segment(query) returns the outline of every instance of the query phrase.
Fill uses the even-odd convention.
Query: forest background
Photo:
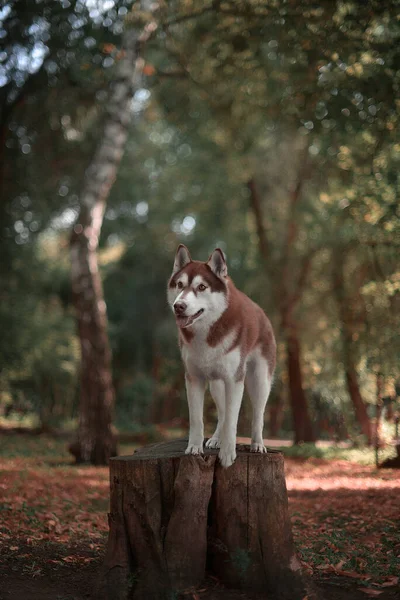
[[[0,8],[0,332],[0,425],[23,425],[74,430],[79,422],[77,459],[103,463],[115,449],[112,421],[118,430],[153,437],[160,433],[160,422],[184,426],[187,412],[175,323],[166,302],[166,285],[178,243],[186,244],[195,258],[205,260],[216,245],[225,250],[234,282],[264,308],[274,324],[278,343],[278,371],[266,415],[266,435],[311,442],[318,438],[373,443],[382,413],[387,417],[379,435],[393,436],[399,394],[399,308],[400,304],[399,237],[399,2],[253,0],[192,2],[188,0],[155,3],[124,0],[9,0]],[[244,407],[239,433],[246,436],[248,415]],[[207,410],[209,428],[214,417],[210,401]]]

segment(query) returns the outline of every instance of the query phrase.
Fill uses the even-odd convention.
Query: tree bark
[[[345,364],[345,376],[348,392],[354,408],[356,417],[360,425],[362,431],[366,438],[367,444],[371,446],[373,439],[371,423],[366,406],[362,397],[359,385],[357,371],[349,349],[348,347],[344,352]],[[347,340],[343,342],[347,345]]]
[[[108,339],[106,309],[97,258],[97,251],[106,201],[117,174],[117,170],[123,154],[128,133],[128,127],[131,120],[131,104],[134,88],[134,78],[139,76],[143,61],[139,56],[140,44],[146,40],[152,29],[148,25],[140,35],[134,28],[127,28],[123,36],[123,55],[120,61],[117,76],[112,86],[102,138],[93,159],[86,172],[80,200],[81,210],[71,236],[70,245],[73,303],[75,308],[81,348],[81,380],[78,437],[77,442],[71,445],[70,449],[78,462],[89,462],[96,465],[107,464],[110,457],[116,454],[116,441],[111,429],[114,395],[111,371],[111,354]]]
[[[368,445],[372,445],[373,437],[371,423],[359,386],[358,377],[353,347],[353,329],[352,318],[349,307],[349,301],[346,297],[344,274],[343,270],[344,254],[340,253],[334,266],[334,294],[336,298],[341,325],[341,333],[343,352],[343,359],[346,384],[350,399],[354,408],[356,418],[365,437]]]
[[[308,403],[303,384],[303,376],[301,360],[301,345],[297,325],[294,314],[296,306],[300,299],[307,277],[311,264],[313,252],[304,258],[296,288],[290,294],[287,290],[281,301],[281,316],[282,328],[285,333],[287,348],[287,369],[289,385],[289,397],[292,411],[294,435],[294,444],[305,442],[315,443],[316,436],[309,412]]]
[[[294,443],[297,444],[304,442],[315,442],[316,438],[309,413],[307,399],[304,391],[301,364],[301,351],[297,331],[292,327],[287,332],[287,367],[289,383],[289,394],[292,411],[294,432],[295,436]]]
[[[267,407],[269,418],[269,425],[268,434],[270,438],[274,438],[278,437],[282,424],[283,415],[284,407],[283,400],[280,396],[272,403],[268,403]]]
[[[122,600],[128,597],[133,600],[166,599],[202,582],[206,567],[225,584],[247,590],[271,591],[284,600],[301,600],[309,593],[294,551],[288,508],[282,453],[275,451],[264,454],[249,453],[249,446],[238,446],[238,456],[233,466],[224,470],[217,460],[217,451],[205,449],[205,457],[185,456],[184,451],[188,440],[176,440],[171,442],[154,444],[131,455],[110,460],[111,504],[109,519],[110,529],[103,577],[96,597],[109,600]]]

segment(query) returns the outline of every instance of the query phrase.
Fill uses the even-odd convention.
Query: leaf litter
[[[306,571],[317,581],[327,581],[333,577],[356,582],[358,590],[366,596],[380,596],[383,591],[392,589],[399,585],[400,557],[400,471],[390,470],[379,471],[372,467],[340,460],[286,458],[285,463],[290,512],[295,542],[299,556]],[[8,570],[11,560],[14,567],[35,578],[45,574],[50,569],[77,568],[101,561],[106,542],[109,487],[108,468],[78,467],[39,454],[34,456],[0,458],[0,569]]]
[[[362,591],[399,585],[400,559],[400,472],[395,470],[382,471],[369,466],[338,460],[328,460],[311,458],[306,460],[285,459],[287,483],[294,538],[301,559],[307,571],[317,578],[326,578],[332,575],[356,580],[365,586]]]

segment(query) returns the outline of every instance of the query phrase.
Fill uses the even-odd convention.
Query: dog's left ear
[[[189,251],[185,245],[180,244],[176,252],[173,269],[173,275],[182,269],[191,262],[191,259]]]
[[[208,265],[216,276],[220,278],[226,278],[228,273],[227,266],[224,253],[219,247],[213,251],[208,260],[206,264]]]

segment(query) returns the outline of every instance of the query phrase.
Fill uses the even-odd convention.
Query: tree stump
[[[251,454],[247,445],[237,445],[238,455],[234,465],[225,470],[219,463],[216,450],[205,449],[204,457],[184,455],[187,439],[151,445],[138,451],[132,456],[113,458],[110,462],[111,502],[109,520],[110,531],[100,595],[110,600],[141,600],[170,598],[180,591],[199,584],[204,578],[206,569],[227,585],[244,590],[271,592],[271,598],[301,600],[307,595],[311,599],[294,550],[288,508],[283,456],[279,451],[269,450],[267,454]]]

